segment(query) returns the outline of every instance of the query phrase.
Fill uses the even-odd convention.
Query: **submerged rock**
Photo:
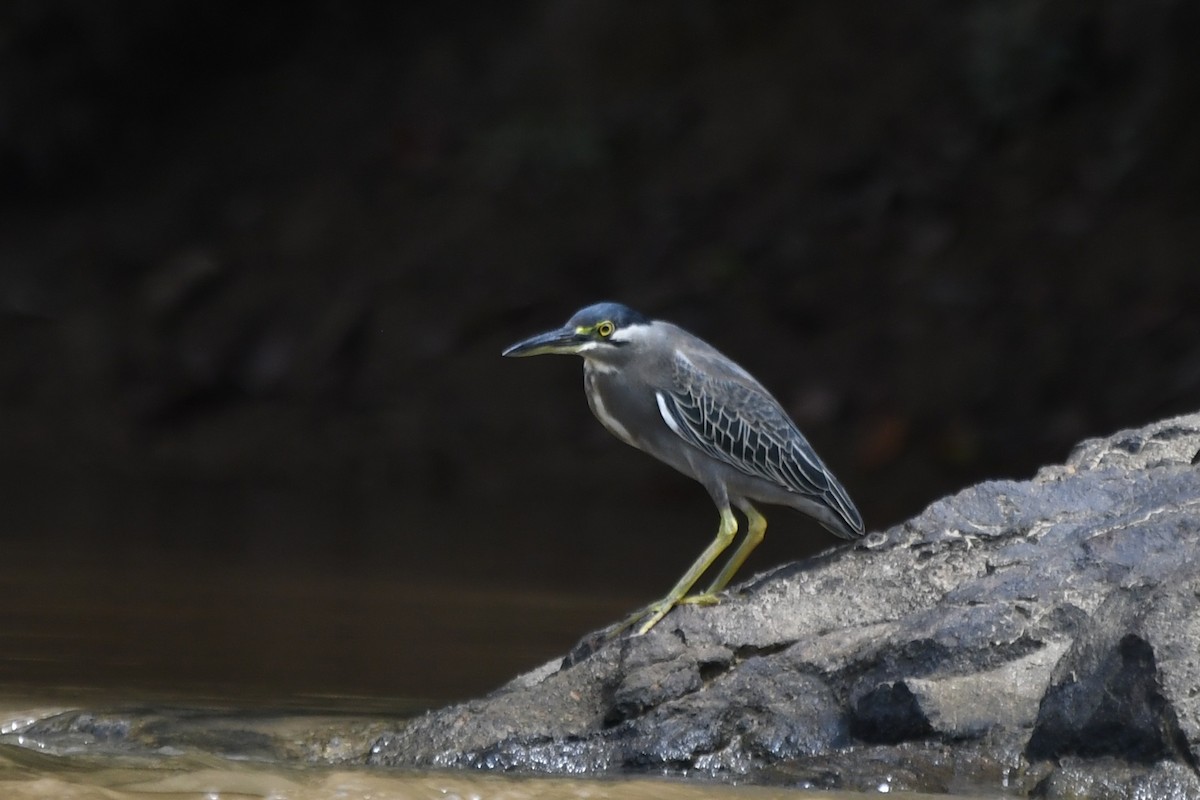
[[[1171,796],[1200,796],[1200,558],[1200,415],[1189,415],[1081,444],[1064,465],[1044,468],[1030,481],[988,481],[936,502],[911,521],[801,563],[789,564],[738,587],[717,607],[680,606],[646,636],[587,641],[565,659],[512,681],[486,698],[431,712],[377,738],[368,757],[372,764],[415,767],[482,767],[564,774],[650,770],[809,786],[936,791],[989,787],[1061,797],[1170,785]]]

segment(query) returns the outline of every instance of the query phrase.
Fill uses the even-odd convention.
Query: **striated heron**
[[[863,520],[844,489],[773,396],[743,368],[698,337],[668,322],[650,319],[619,303],[600,303],[581,309],[562,327],[523,340],[505,350],[503,356],[520,357],[547,354],[576,354],[584,359],[584,388],[591,411],[613,435],[702,483],[721,512],[717,536],[664,598],[636,612],[615,629],[614,633],[640,622],[637,633],[643,635],[680,602],[712,603],[764,536],[767,522],[750,501],[793,507],[808,514],[837,536],[853,540],[864,535]],[[747,535],[703,593],[687,594],[733,540],[739,527],[730,505],[739,508],[747,518]]]

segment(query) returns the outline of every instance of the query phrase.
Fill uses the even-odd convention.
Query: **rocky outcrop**
[[[738,587],[717,607],[679,607],[646,636],[587,640],[564,659],[516,679],[488,697],[426,714],[377,739],[368,758],[373,764],[489,768],[556,773],[653,771],[809,786],[937,791],[982,787],[1069,797],[1074,790],[1114,797],[1153,787],[1174,796],[1200,796],[1200,469],[1200,415],[1189,415],[1080,444],[1064,465],[1044,468],[1030,481],[988,481],[934,503],[916,518],[860,542],[773,571]]]

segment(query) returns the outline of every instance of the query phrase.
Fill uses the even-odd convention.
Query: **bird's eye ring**
[[[603,321],[596,326],[596,331],[599,336],[606,338],[612,335],[615,329],[615,325],[610,321]]]

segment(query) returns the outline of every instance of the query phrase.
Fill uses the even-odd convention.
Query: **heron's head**
[[[619,364],[634,352],[649,330],[652,321],[630,308],[619,303],[605,302],[588,306],[576,312],[562,327],[532,336],[507,348],[502,355],[512,357],[521,357],[548,354],[575,354],[606,364]]]

